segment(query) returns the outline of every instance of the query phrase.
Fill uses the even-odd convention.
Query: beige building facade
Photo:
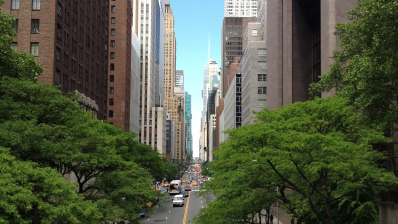
[[[164,106],[169,114],[171,119],[175,123],[174,152],[174,159],[182,164],[186,147],[185,140],[185,93],[183,87],[183,82],[178,82],[179,87],[176,87],[176,41],[174,29],[174,20],[173,11],[170,5],[170,1],[165,1],[165,45],[164,53],[165,63],[164,68],[165,72],[164,79]],[[183,74],[183,71],[180,72]]]

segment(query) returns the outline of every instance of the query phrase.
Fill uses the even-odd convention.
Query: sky
[[[175,32],[177,44],[177,53],[176,70],[184,70],[184,88],[192,97],[191,104],[192,116],[192,123],[193,157],[199,157],[200,122],[203,103],[202,95],[203,83],[203,66],[207,63],[208,53],[209,33],[210,35],[210,55],[213,60],[217,62],[220,68],[221,62],[221,31],[224,14],[224,0],[170,0],[170,5],[173,11],[175,22]]]

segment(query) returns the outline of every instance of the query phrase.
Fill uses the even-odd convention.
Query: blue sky
[[[204,64],[207,62],[208,52],[208,37],[210,32],[210,37],[211,47],[210,56],[217,62],[220,68],[221,60],[221,31],[223,19],[224,1],[220,0],[170,0],[170,4],[175,18],[175,29],[177,45],[177,60],[176,64],[177,70],[183,70],[185,78],[184,83],[185,91],[192,95],[192,133],[194,158],[199,155],[200,122],[202,109],[203,69]]]

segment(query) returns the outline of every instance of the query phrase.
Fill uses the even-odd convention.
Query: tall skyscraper
[[[208,93],[210,82],[210,78],[214,75],[218,75],[218,65],[216,61],[212,61],[212,60],[209,56],[208,61],[204,66],[203,79],[203,100],[202,119],[202,124],[201,122],[202,127],[203,129],[204,121],[206,119],[207,113],[207,107]]]
[[[257,17],[257,0],[224,0],[224,17]]]
[[[14,29],[18,34],[14,37],[13,50],[24,51],[33,55],[40,66],[44,69],[38,78],[38,82],[60,85],[63,93],[75,92],[80,95],[78,101],[86,111],[93,111],[95,117],[101,120],[107,119],[107,93],[113,90],[108,88],[108,39],[109,17],[103,15],[109,15],[109,0],[85,1],[55,1],[51,0],[31,1],[19,1],[5,0],[2,11],[15,17]]]
[[[132,9],[130,0],[123,0],[121,1],[111,1],[109,6],[110,12],[110,22],[109,26],[110,30],[109,43],[110,43],[109,50],[109,58],[108,85],[110,90],[108,96],[108,119],[115,127],[123,126],[124,131],[129,131],[130,127],[130,108],[131,86],[131,65],[132,37],[131,28],[132,24],[131,17]]]
[[[243,55],[243,51],[245,46],[245,43],[243,39],[243,35],[246,30],[247,26],[249,22],[256,22],[258,18],[254,17],[224,17],[222,28],[222,53],[221,57],[222,61],[221,82],[223,97],[226,94],[229,84],[226,79],[229,74],[230,67],[235,57],[240,57]]]
[[[185,92],[185,119],[188,125],[187,126],[187,148],[186,150],[188,155],[192,156],[193,155],[192,148],[192,141],[191,124],[192,120],[191,103],[191,95],[187,92]]]
[[[132,16],[133,24],[133,28],[140,40],[141,48],[140,61],[141,59],[140,80],[141,85],[140,90],[140,121],[139,142],[149,145],[155,149],[161,154],[166,154],[166,148],[165,137],[160,136],[157,134],[165,132],[166,126],[166,114],[162,108],[156,107],[161,100],[159,89],[162,88],[160,82],[162,73],[160,64],[159,67],[157,63],[161,61],[161,54],[156,50],[157,42],[164,40],[158,35],[163,32],[156,29],[163,29],[163,26],[157,24],[158,22],[162,23],[162,18],[157,21],[157,17],[162,15],[162,12],[164,12],[163,1],[159,0],[132,0],[133,11]],[[161,42],[158,46],[162,46]]]
[[[165,50],[165,66],[164,89],[164,97],[165,95],[164,105],[171,117],[171,119],[175,125],[175,133],[174,156],[173,161],[177,161],[181,164],[184,160],[185,146],[185,112],[184,114],[185,106],[185,93],[182,86],[176,86],[176,41],[174,29],[174,18],[172,9],[168,0],[165,3]]]
[[[267,31],[266,39],[268,51],[267,59],[268,63],[268,75],[267,79],[268,87],[268,108],[272,109],[279,108],[292,103],[300,101],[306,101],[310,99],[309,85],[314,82],[318,82],[320,75],[329,71],[329,66],[333,61],[331,58],[333,51],[337,49],[338,38],[334,35],[336,22],[348,22],[346,12],[353,8],[357,3],[355,0],[347,0],[343,1],[327,0],[289,1],[286,3],[268,0],[267,5]],[[324,96],[333,95],[335,91],[324,93]]]

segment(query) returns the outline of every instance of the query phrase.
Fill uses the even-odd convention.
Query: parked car
[[[192,186],[198,186],[198,183],[196,182],[192,182]]]
[[[186,185],[184,189],[186,191],[191,191],[191,186],[190,185]]]
[[[183,191],[182,194],[184,197],[189,197],[189,195],[188,191]]]
[[[145,217],[145,212],[142,210],[140,210],[135,213],[141,217]]]

